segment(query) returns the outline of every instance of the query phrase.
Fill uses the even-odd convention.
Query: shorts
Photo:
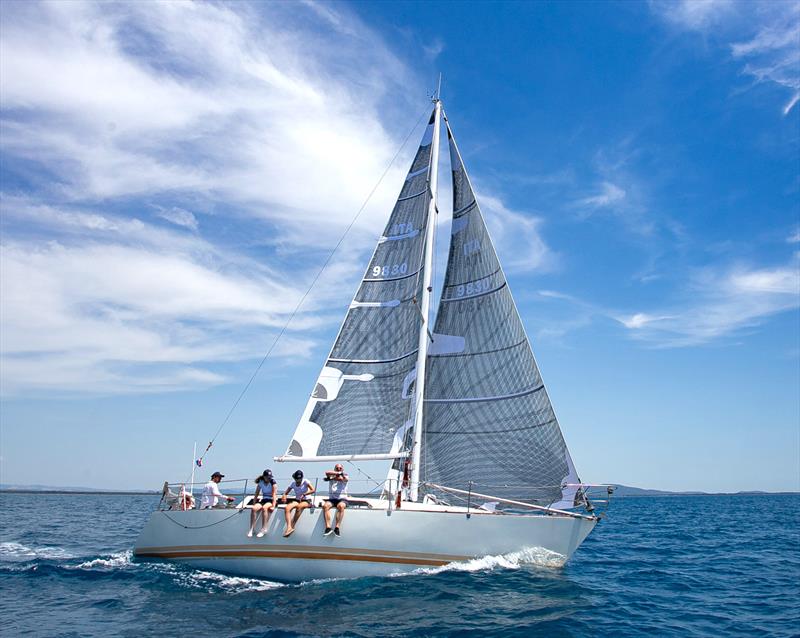
[[[337,507],[339,503],[343,503],[347,506],[347,499],[345,498],[329,498],[325,500],[330,503],[335,507]]]
[[[271,497],[267,498],[253,499],[251,505],[259,504],[262,505],[271,504],[272,502],[272,498]]]

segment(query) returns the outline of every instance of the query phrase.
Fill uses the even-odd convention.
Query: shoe
[[[333,534],[333,529],[329,527],[326,527],[324,531],[324,536],[329,536],[332,532]]]
[[[265,531],[264,530],[260,530],[256,535],[257,538],[261,538],[265,535]]]
[[[253,536],[253,530],[249,530],[251,531],[248,531],[247,536],[248,538],[252,538]]]
[[[338,538],[341,534],[340,533],[339,527],[335,527],[337,528],[334,528],[334,533]]]
[[[289,529],[291,530],[286,530],[283,535],[283,537],[289,537],[294,531],[294,529]]]

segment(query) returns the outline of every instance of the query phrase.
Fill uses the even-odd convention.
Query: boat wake
[[[70,567],[74,569],[96,569],[100,568],[111,569],[119,569],[128,567],[133,565],[132,559],[133,555],[132,550],[125,551],[116,553],[104,558],[96,558]]]
[[[492,571],[498,569],[504,569],[515,570],[525,566],[530,566],[553,569],[562,567],[566,561],[566,557],[562,555],[540,547],[532,547],[505,554],[486,556],[466,561],[453,562],[443,566],[430,568],[422,568],[403,574],[392,574],[398,576],[413,574],[425,574],[429,575],[452,571],[459,572],[473,572]]]
[[[282,583],[254,578],[235,576],[230,576],[218,573],[205,571],[193,571],[184,575],[183,584],[191,588],[202,588],[211,591],[221,591],[229,593],[239,593],[265,591],[285,587]]]
[[[134,571],[166,579],[181,589],[232,594],[267,591],[287,587],[303,587],[319,585],[340,580],[336,578],[315,579],[296,584],[288,584],[262,579],[229,575],[208,571],[194,569],[188,566],[156,561],[135,561],[131,549],[95,557],[77,556],[60,547],[51,546],[31,547],[14,541],[0,543],[0,571],[11,572],[29,571],[43,573],[56,572],[78,574],[82,573],[91,578],[116,577],[125,572]],[[390,577],[414,575],[433,575],[448,572],[489,572],[495,570],[514,570],[526,566],[545,568],[557,568],[563,566],[566,557],[541,547],[532,547],[501,555],[487,556],[466,561],[450,563],[441,567],[421,568],[409,572],[393,573]]]
[[[194,569],[186,566],[150,561],[145,562],[135,561],[131,549],[95,557],[77,556],[62,548],[49,546],[31,547],[18,542],[1,542],[0,547],[0,573],[62,574],[90,578],[117,577],[127,572],[153,575],[167,580],[183,589],[216,593],[239,593],[265,591],[287,586],[281,583],[254,578],[232,576]]]
[[[35,560],[55,560],[72,558],[71,554],[62,548],[50,546],[46,546],[33,548],[14,541],[0,543],[0,562],[9,562],[14,563]]]

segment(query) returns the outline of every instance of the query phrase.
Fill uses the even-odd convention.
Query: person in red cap
[[[220,491],[218,485],[224,475],[219,472],[214,472],[211,477],[211,480],[204,486],[202,494],[201,509],[212,508],[217,506],[220,499],[224,499],[228,502],[235,501],[234,497],[224,495]]]

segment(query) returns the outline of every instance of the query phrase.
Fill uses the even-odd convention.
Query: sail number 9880
[[[372,277],[384,277],[402,275],[406,274],[408,269],[407,261],[403,263],[383,266],[374,266],[372,269]]]
[[[489,278],[485,278],[485,279],[458,285],[455,291],[455,297],[473,296],[485,292],[489,290],[492,282]]]

